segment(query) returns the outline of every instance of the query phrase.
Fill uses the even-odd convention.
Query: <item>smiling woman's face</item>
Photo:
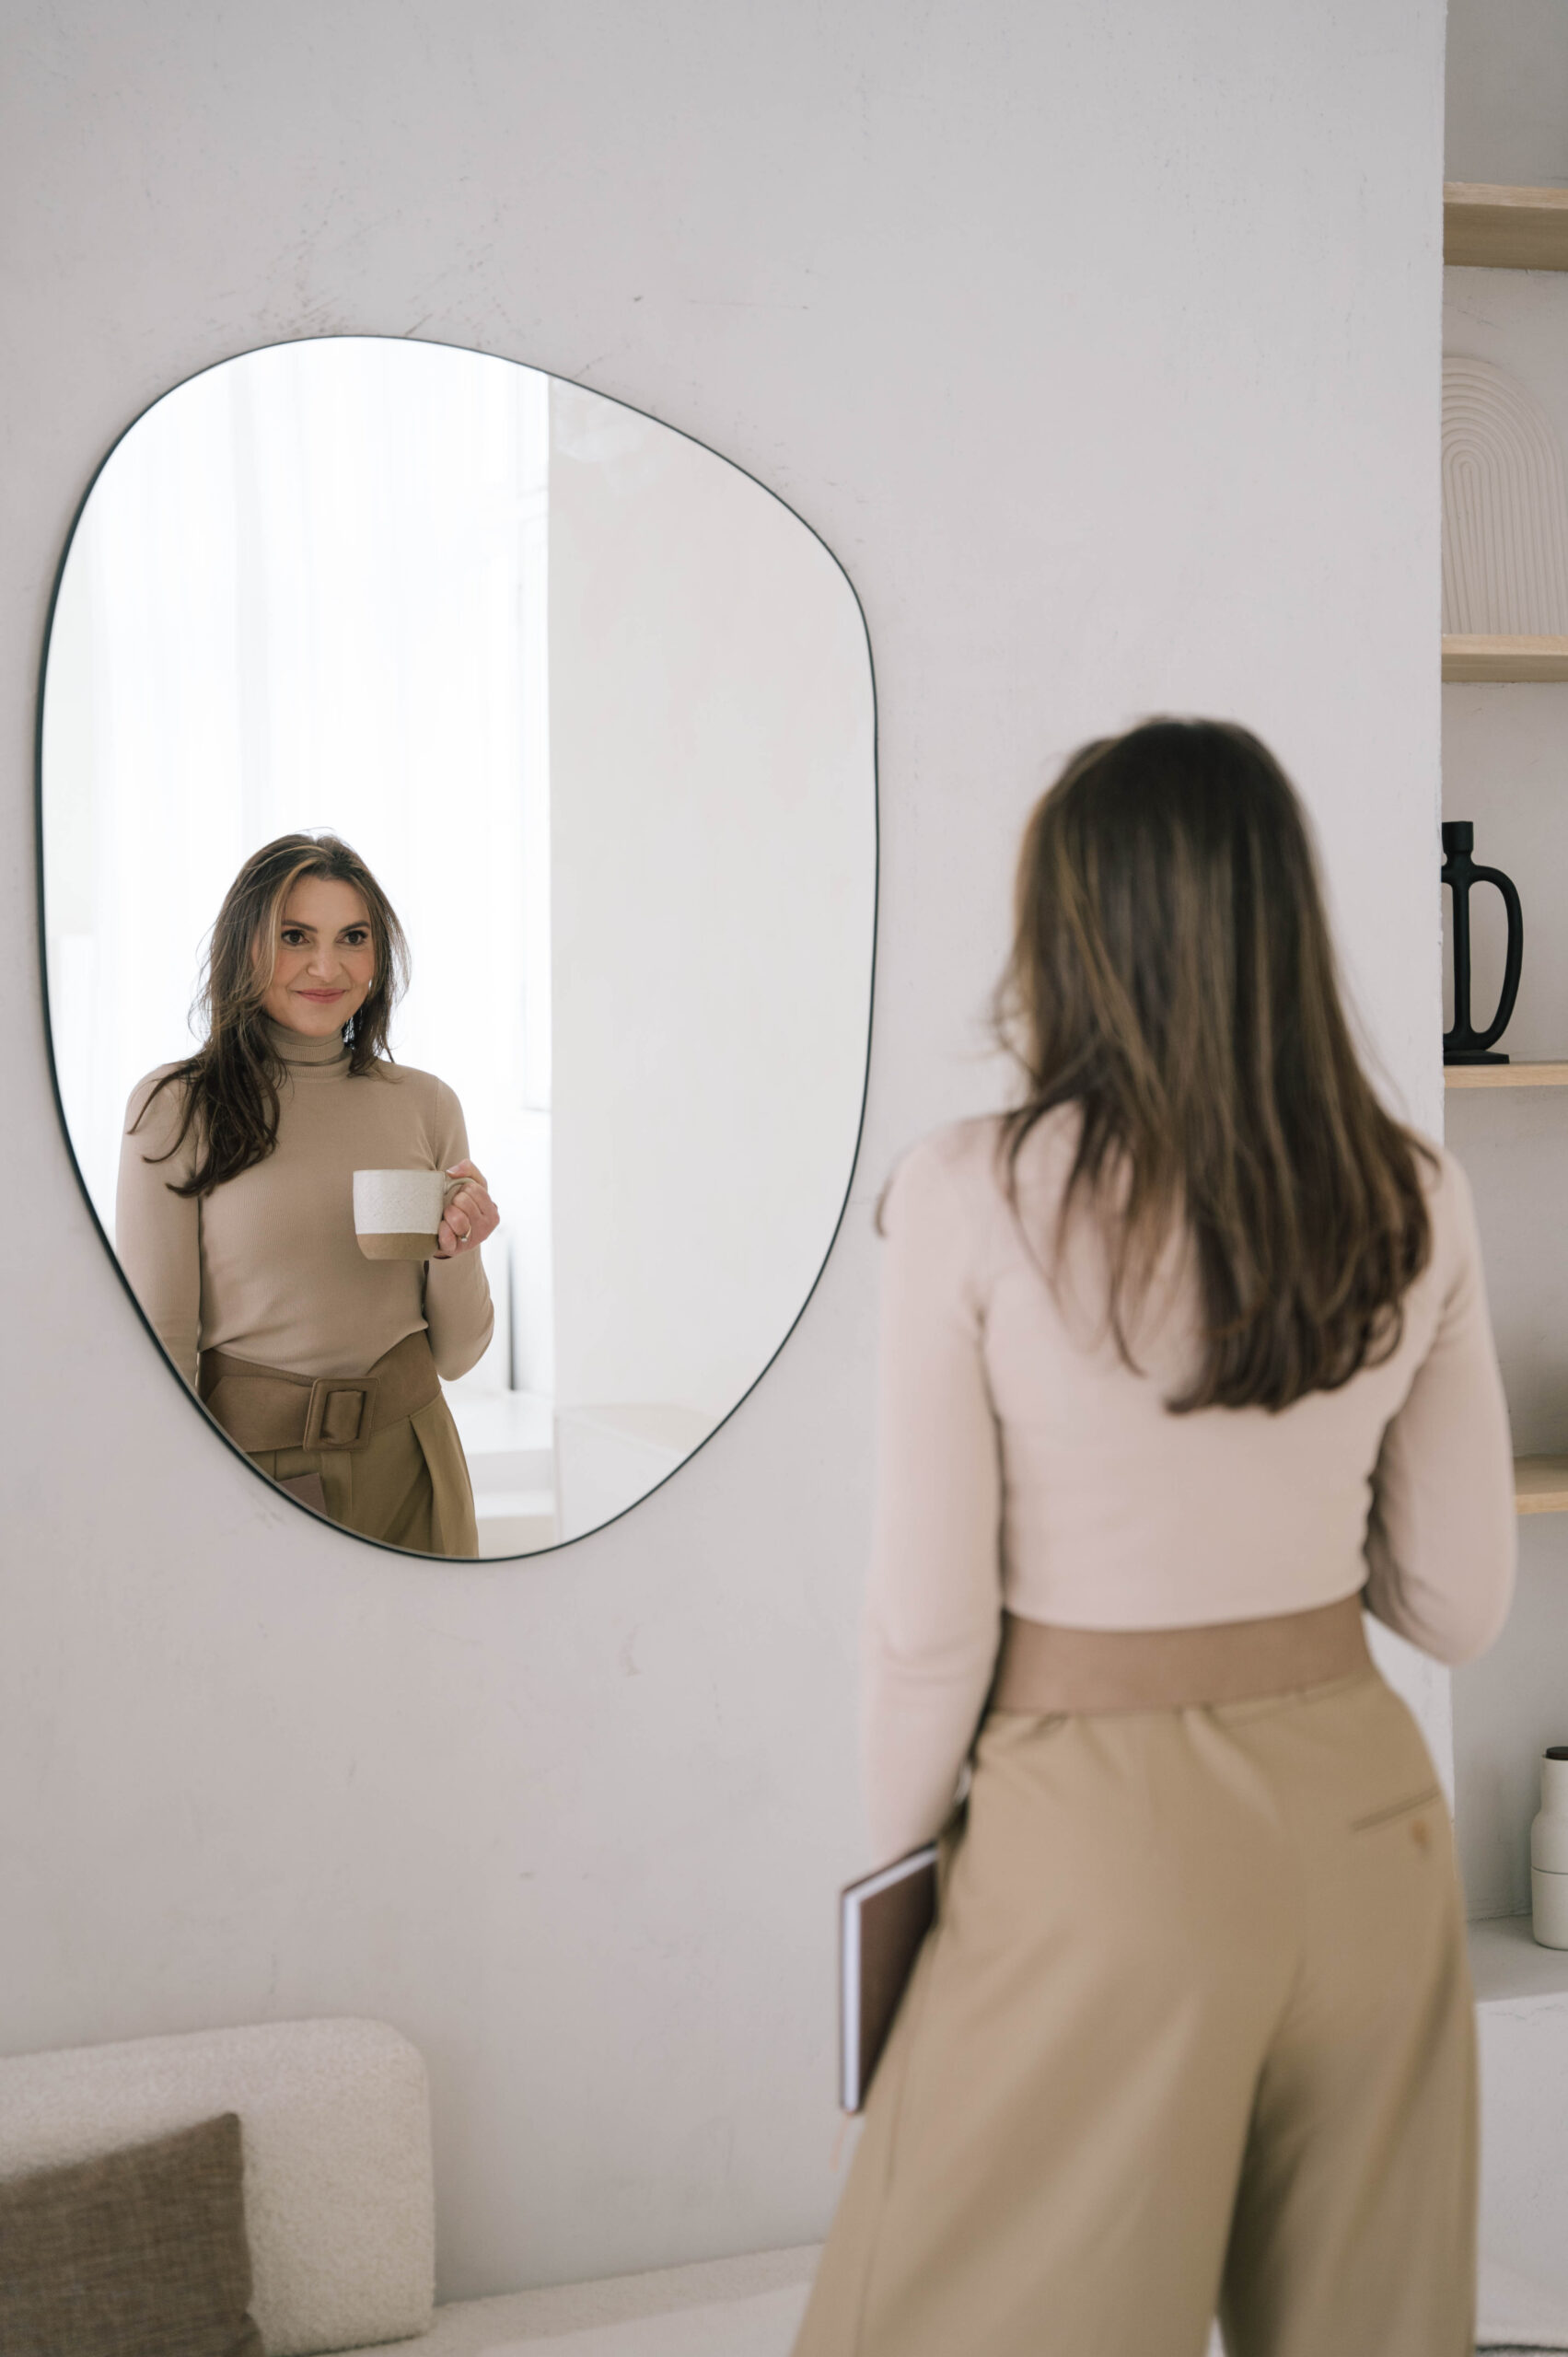
[[[372,934],[364,900],[354,888],[335,879],[308,876],[296,880],[286,896],[280,917],[271,980],[263,997],[264,1011],[273,1021],[296,1033],[319,1039],[335,1034],[360,1009],[375,981],[375,957]]]

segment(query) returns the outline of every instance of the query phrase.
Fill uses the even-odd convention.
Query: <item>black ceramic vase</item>
[[[1472,821],[1443,823],[1441,833],[1445,857],[1440,878],[1451,888],[1454,972],[1454,1027],[1444,1035],[1444,1063],[1507,1063],[1508,1056],[1493,1049],[1514,1013],[1522,969],[1523,926],[1519,897],[1513,881],[1500,871],[1475,864],[1471,857],[1474,831]],[[1507,939],[1504,977],[1498,1003],[1491,1023],[1479,1032],[1473,1026],[1470,1008],[1471,977],[1469,898],[1472,885],[1489,883],[1500,891],[1506,913]]]

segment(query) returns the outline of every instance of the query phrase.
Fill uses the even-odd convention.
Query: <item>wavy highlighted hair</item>
[[[1405,1292],[1431,1255],[1430,1221],[1419,1168],[1432,1150],[1385,1111],[1362,1069],[1344,1012],[1307,820],[1284,772],[1257,737],[1234,724],[1160,718],[1078,750],[1030,816],[1017,865],[1013,948],[996,997],[996,1028],[1024,1073],[1024,1098],[1003,1124],[1004,1177],[1016,1204],[1018,1155],[1034,1127],[1058,1105],[1077,1104],[1083,1120],[1055,1232],[1058,1254],[1071,1217],[1092,1207],[1108,1239],[1109,1328],[1125,1364],[1134,1364],[1128,1330],[1176,1224],[1185,1223],[1194,1251],[1201,1302],[1201,1349],[1191,1381],[1166,1404],[1177,1414],[1210,1407],[1283,1409],[1307,1393],[1338,1387],[1398,1348]]]
[[[334,835],[304,832],[283,835],[250,855],[228,889],[214,926],[198,1002],[207,1034],[200,1050],[156,1084],[134,1126],[138,1129],[163,1089],[180,1091],[180,1131],[168,1153],[147,1160],[167,1161],[195,1131],[198,1161],[190,1179],[169,1189],[181,1197],[201,1197],[271,1155],[276,1147],[283,1066],[267,1032],[263,1001],[273,973],[282,916],[291,890],[304,877],[318,877],[346,884],[358,892],[366,906],[375,958],[375,979],[364,1003],[343,1030],[353,1077],[366,1074],[387,1054],[391,1015],[407,981],[408,956],[404,934],[387,897],[356,852]]]

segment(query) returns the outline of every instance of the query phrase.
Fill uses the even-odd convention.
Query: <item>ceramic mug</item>
[[[426,1260],[434,1255],[446,1203],[466,1182],[448,1178],[439,1170],[383,1169],[354,1171],[353,1178],[354,1223],[360,1251],[371,1260]]]

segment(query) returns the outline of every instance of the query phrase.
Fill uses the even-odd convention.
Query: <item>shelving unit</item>
[[[1568,681],[1568,637],[1539,635],[1446,634],[1442,640],[1441,677],[1445,683],[1553,683]]]
[[[1450,183],[1444,190],[1444,260],[1448,265],[1530,270],[1568,270],[1568,190]]]
[[[1469,1933],[1484,2095],[1482,2237],[1526,2274],[1555,2283],[1568,2225],[1568,2143],[1558,2131],[1568,2112],[1568,1953],[1538,1946],[1527,1912],[1472,1922]],[[1443,635],[1440,678],[1466,691],[1445,698],[1445,808],[1486,822],[1483,854],[1521,874],[1516,797],[1540,795],[1551,759],[1516,760],[1521,748],[1539,755],[1558,740],[1568,709],[1545,690],[1568,687],[1568,637]],[[1564,1320],[1563,1261],[1556,1242],[1552,1183],[1562,1158],[1558,1120],[1551,1103],[1523,1120],[1527,1107],[1458,1097],[1449,1103],[1451,1143],[1473,1142],[1489,1255],[1524,1339],[1514,1405],[1546,1439],[1568,1443],[1555,1414],[1539,1421],[1541,1376]],[[1457,1803],[1474,1906],[1528,1906],[1528,1874],[1520,1881],[1522,1834],[1536,1804],[1524,1754],[1559,1740],[1562,1662],[1543,1620],[1527,1620],[1498,1647],[1504,1661],[1470,1690],[1469,1740],[1456,1745]],[[1547,423],[1562,440],[1563,299],[1549,283],[1484,281],[1449,279],[1446,349],[1530,387],[1532,371],[1553,371]],[[1463,183],[1444,188],[1444,261],[1461,270],[1568,274],[1568,189]],[[1523,41],[1517,60],[1495,60],[1511,29],[1501,21],[1484,60],[1448,64],[1455,161],[1507,157],[1489,113],[1483,140],[1470,75],[1506,70],[1521,92],[1544,73],[1545,41]],[[1568,1088],[1568,1028],[1552,1024],[1565,1060],[1446,1068],[1446,1090]],[[1568,1455],[1516,1457],[1514,1498],[1518,1516],[1568,1515]],[[1455,419],[1457,456],[1471,424],[1482,474],[1488,437],[1505,444],[1504,404],[1487,411],[1484,387],[1460,374],[1457,389],[1478,406]],[[1537,1563],[1562,1568],[1568,1529],[1549,1524],[1518,1534]],[[1562,898],[1561,845],[1539,846],[1542,910]],[[1557,605],[1472,609],[1473,618],[1562,623]],[[1539,967],[1552,978],[1535,1019],[1562,1000],[1563,963],[1553,957]],[[1519,682],[1539,690],[1527,697],[1474,696],[1469,687]],[[1504,449],[1497,482],[1513,498]]]
[[[1448,182],[1444,189],[1445,264],[1497,269],[1568,271],[1568,190]],[[1568,683],[1568,637],[1446,634],[1442,641],[1442,679],[1448,683]],[[1539,1061],[1495,1065],[1454,1065],[1445,1068],[1445,1088],[1457,1090],[1568,1086],[1568,1062]],[[1516,1509],[1519,1516],[1568,1512],[1568,1456],[1540,1456],[1515,1460]],[[1471,1935],[1485,1944],[1504,1936],[1490,1926],[1475,1926]],[[1568,1987],[1568,1966],[1552,1966],[1562,1977],[1557,1985]]]
[[[1445,1086],[1451,1090],[1568,1086],[1568,1062],[1537,1061],[1492,1065],[1449,1065],[1445,1067]]]

